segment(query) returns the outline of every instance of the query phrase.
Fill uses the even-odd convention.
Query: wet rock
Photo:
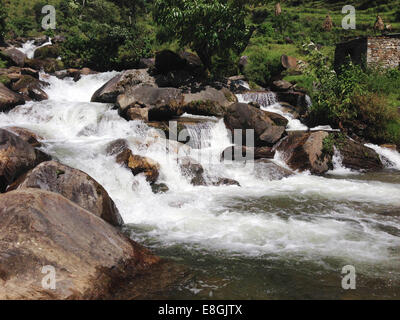
[[[286,91],[292,88],[293,86],[290,82],[283,80],[275,80],[277,81],[273,81],[271,89],[274,91]]]
[[[271,180],[280,180],[284,178],[286,178],[293,175],[293,172],[276,164],[269,160],[263,159],[259,159],[261,160],[257,160],[254,164],[255,176],[260,179],[273,181]]]
[[[221,185],[230,186],[234,186],[232,185],[239,186],[240,188],[240,183],[237,181],[233,179],[225,178],[217,178],[219,179],[215,182],[213,182],[213,185],[216,186],[223,186]]]
[[[281,152],[281,156],[291,169],[295,170],[304,171],[308,170],[314,174],[322,174],[331,169],[331,155],[324,152],[323,140],[328,137],[329,133],[321,131],[311,133],[305,132],[291,132],[287,137],[286,136],[276,149]]]
[[[167,185],[163,183],[156,183],[151,185],[152,191],[152,192],[157,194],[160,193],[165,193],[169,191],[169,189]]]
[[[183,157],[178,159],[179,166],[181,171],[183,175],[189,177],[192,185],[197,186],[207,185],[204,175],[204,169],[202,165],[192,158],[188,157]]]
[[[42,89],[42,87],[48,85],[48,83],[39,80],[29,75],[21,75],[18,81],[14,82],[11,86],[12,90],[16,91],[22,94],[27,101],[29,98],[36,101],[40,101],[47,100],[48,96]]]
[[[139,84],[142,84],[150,86],[155,86],[155,81],[154,77],[150,76],[147,69],[137,69],[133,70],[128,70],[116,76],[110,80],[106,83],[94,93],[91,99],[92,102],[111,103],[116,103],[118,96],[123,93],[129,88],[133,88]]]
[[[44,59],[26,59],[25,64],[29,67],[36,70],[42,70],[48,74],[52,74],[56,72],[64,69],[64,65],[62,61],[57,59],[51,58],[48,58]]]
[[[203,90],[196,93],[189,93],[183,95],[183,106],[186,113],[197,115],[208,116],[223,117],[225,114],[228,106],[237,101],[236,96],[227,89],[223,88],[220,90],[208,86]]]
[[[347,138],[343,141],[338,141],[334,144],[339,151],[342,157],[342,164],[346,167],[354,170],[377,171],[383,169],[383,165],[378,154],[374,150],[363,145],[353,140]]]
[[[28,143],[10,131],[4,129],[0,129],[0,192],[4,192],[9,184],[15,181],[15,179],[27,171],[33,168],[41,162],[49,160],[49,157],[42,152],[34,148]]]
[[[243,146],[233,146],[226,148],[223,152],[221,156],[221,160],[245,161],[261,159],[270,159],[274,158],[275,152],[271,147],[264,147],[254,148]]]
[[[85,209],[100,217],[114,226],[121,226],[123,222],[118,210],[106,191],[98,182],[84,172],[67,166],[54,161],[50,161],[41,163],[25,175],[22,179],[18,179],[18,183],[13,185],[13,189],[18,189],[35,188],[58,193]]]
[[[119,113],[121,116],[125,117],[129,108],[148,108],[148,120],[150,121],[167,120],[180,115],[183,114],[182,107],[183,96],[180,90],[175,88],[158,88],[145,85],[141,85],[127,90],[117,98],[117,105]]]
[[[149,119],[149,112],[150,108],[137,108],[133,107],[135,108],[129,108],[126,113],[126,117],[124,117],[128,120],[139,120],[146,121],[146,123]]]
[[[117,163],[123,165],[131,170],[134,176],[143,173],[146,178],[146,180],[152,184],[156,182],[159,176],[160,165],[155,161],[147,157],[143,157],[138,155],[134,155],[130,149],[126,149],[119,154],[118,154],[116,159]]]
[[[15,107],[15,106],[24,104],[25,102],[23,96],[10,90],[5,86],[1,83],[0,84],[0,112],[3,112],[8,111]]]
[[[80,207],[59,194],[37,189],[23,189],[0,195],[0,275],[0,299],[54,299],[58,300],[75,299],[113,299],[124,288],[127,292],[121,298],[133,297],[140,298],[151,292],[160,290],[161,286],[151,280],[152,276],[162,277],[161,260],[139,245],[126,237],[118,230],[90,212]],[[56,274],[55,290],[42,287],[43,266],[52,266]]]
[[[278,92],[276,93],[278,101],[281,101],[289,104],[296,107],[297,108],[301,108],[302,112],[300,113],[305,113],[306,110],[307,112],[308,106],[307,96],[305,93],[297,91],[291,91],[287,92]]]
[[[17,127],[5,127],[3,128],[2,128],[15,134],[21,138],[23,140],[28,143],[33,147],[35,148],[39,148],[43,145],[39,142],[39,140],[43,140],[43,138],[35,133],[25,128]]]
[[[6,60],[9,64],[10,65],[14,66],[23,67],[25,63],[26,55],[17,49],[15,48],[9,48],[2,51],[1,50],[0,56]]]
[[[242,144],[249,146],[246,140],[246,134],[247,130],[254,130],[254,141],[255,147],[272,146],[283,136],[288,120],[277,114],[261,110],[253,107],[253,106],[243,103],[233,103],[228,109],[224,119],[227,128],[234,134],[235,129],[242,129]]]
[[[128,148],[128,144],[127,140],[123,139],[118,139],[108,144],[106,148],[106,154],[109,155],[116,155]]]

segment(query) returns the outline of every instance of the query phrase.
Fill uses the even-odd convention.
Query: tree
[[[228,57],[231,50],[239,55],[247,45],[251,35],[251,30],[246,26],[245,21],[246,12],[244,8],[245,1],[241,0],[155,0],[154,18],[157,24],[169,30],[169,34],[178,40],[181,47],[188,46],[197,53],[206,68],[210,70],[212,62],[212,57],[216,55]]]
[[[3,44],[4,44],[4,39],[6,31],[6,23],[7,13],[4,0],[0,0],[0,45]]]

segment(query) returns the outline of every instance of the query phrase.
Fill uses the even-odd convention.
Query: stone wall
[[[400,37],[372,37],[368,38],[367,61],[367,65],[381,65],[386,68],[398,68],[400,64]]]
[[[345,61],[348,56],[350,56],[353,63],[365,66],[366,63],[368,66],[379,65],[385,68],[398,68],[400,65],[400,34],[398,35],[392,35],[373,37],[360,38],[339,44],[336,46],[334,68],[338,72],[340,71],[340,67]]]

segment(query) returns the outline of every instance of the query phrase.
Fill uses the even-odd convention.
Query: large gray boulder
[[[250,129],[254,130],[254,147],[272,146],[284,136],[287,123],[289,123],[287,119],[277,114],[261,110],[251,105],[243,103],[234,103],[228,108],[224,118],[225,123],[228,129],[233,133],[235,129],[242,129],[242,144],[246,146],[246,130]]]
[[[34,300],[41,299],[68,300],[75,299],[130,299],[146,297],[150,292],[156,292],[166,285],[161,260],[139,245],[126,237],[118,230],[97,216],[74,203],[59,194],[37,189],[23,189],[0,195],[0,299]],[[173,279],[177,274],[171,273],[168,278]],[[51,279],[54,274],[54,287]]]
[[[127,89],[132,88],[140,84],[143,84],[151,86],[155,86],[155,79],[149,74],[147,69],[137,69],[133,70],[129,70],[125,71],[118,75],[113,78],[106,83],[94,93],[91,99],[92,102],[111,103],[116,103],[118,96],[126,91]]]
[[[121,226],[123,221],[113,201],[109,196],[106,190],[95,180],[87,174],[81,171],[59,163],[55,161],[50,161],[41,163],[14,183],[13,188],[17,189],[36,188],[61,194],[68,199],[85,209],[100,217],[104,220],[115,226]]]
[[[8,61],[9,63],[10,64],[14,66],[23,67],[25,63],[26,56],[24,53],[19,50],[15,48],[9,48],[2,51],[1,50],[0,57],[1,57]]]
[[[151,121],[158,121],[167,120],[180,115],[183,114],[182,106],[183,96],[180,90],[175,88],[159,88],[146,85],[140,85],[135,87],[130,88],[118,96],[117,101],[117,106],[121,116],[125,117],[130,108],[139,109],[143,108],[148,110],[147,120]],[[132,120],[132,118],[128,120]]]

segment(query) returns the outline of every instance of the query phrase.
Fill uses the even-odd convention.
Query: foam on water
[[[39,46],[38,46],[34,44],[35,40],[30,40],[23,44],[21,48],[15,48],[22,52],[30,59],[34,58],[34,53],[38,48],[50,45],[52,44],[51,39],[48,40],[48,41]]]
[[[125,121],[109,104],[89,103],[92,93],[117,73],[110,73],[85,76],[77,82],[49,77],[50,87],[46,89],[51,100],[16,107],[8,113],[0,113],[0,126],[14,125],[31,129],[44,137],[45,150],[63,163],[87,172],[104,186],[116,203],[125,221],[143,229],[147,238],[154,239],[161,247],[176,244],[186,245],[197,249],[222,250],[228,254],[253,255],[273,254],[283,257],[294,254],[310,259],[321,257],[334,257],[358,262],[394,265],[399,263],[395,248],[400,248],[400,237],[375,226],[374,218],[361,208],[400,208],[400,185],[381,182],[326,178],[303,173],[279,180],[272,180],[254,175],[254,166],[239,164],[226,165],[220,162],[221,151],[232,144],[222,120],[210,123],[207,135],[200,137],[205,148],[196,150],[174,143],[169,144],[140,121]],[[119,138],[126,138],[133,153],[149,157],[160,163],[160,182],[165,182],[170,190],[164,194],[154,194],[143,176],[132,176],[131,172],[116,163],[114,157],[106,155],[105,149],[108,143]],[[200,160],[209,178],[225,177],[237,180],[241,186],[209,186],[193,187],[179,169],[176,158],[183,155],[188,155]],[[397,218],[379,221],[379,225],[399,230],[399,222]],[[271,203],[282,202],[282,207],[273,207],[269,210],[256,210],[258,201],[265,201],[263,208]],[[286,206],[292,202],[297,203],[300,209]],[[274,162],[282,163],[278,153]],[[337,202],[337,206],[329,206],[324,203]],[[290,217],[281,217],[281,212],[287,212]],[[300,214],[294,214],[294,210],[301,210]],[[317,203],[319,209],[313,209]]]

